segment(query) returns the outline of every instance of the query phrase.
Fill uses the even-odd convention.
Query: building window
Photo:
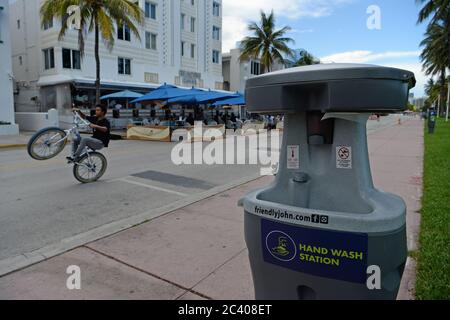
[[[159,77],[157,73],[149,73],[145,72],[144,75],[145,82],[152,83],[159,83]]]
[[[62,50],[63,68],[70,69],[71,69],[71,50],[69,49],[62,49]]]
[[[193,17],[191,17],[191,23],[190,27],[191,31],[190,29],[191,32],[195,32],[195,25],[196,19]]]
[[[158,50],[157,49],[157,35],[149,32],[146,32],[146,40],[145,38],[146,44],[146,49]]]
[[[220,15],[220,4],[216,2],[213,2],[213,14],[214,16],[219,17]]]
[[[220,61],[219,56],[220,55],[219,51],[215,50],[213,50],[212,55],[212,62],[218,64],[219,64],[219,59]]]
[[[22,56],[19,56],[19,63],[22,67],[23,64],[23,60]]]
[[[257,61],[251,61],[251,74],[254,75],[260,75],[261,71],[260,73],[260,63]]]
[[[53,27],[53,18],[47,22],[46,21],[43,25],[43,29],[46,30],[47,30]]]
[[[181,19],[180,17],[181,21],[181,30],[185,30],[185,14],[181,14]]]
[[[63,48],[62,50],[63,68],[70,69],[76,69],[80,70],[81,68],[81,58],[80,51],[76,50],[67,49]]]
[[[145,17],[148,18],[156,20],[156,4],[152,3],[147,1],[146,3],[145,1]]]
[[[195,4],[195,0],[191,0],[191,5],[194,6]]]
[[[216,40],[220,40],[220,28],[215,26],[213,26],[213,39]]]
[[[76,50],[72,50],[72,68],[80,70],[81,68],[81,55],[80,51]]]
[[[218,90],[223,90],[224,88],[224,84],[221,82],[215,82],[215,89]]]
[[[184,56],[184,52],[185,42],[182,41],[181,44],[181,56]]]
[[[50,49],[45,49],[43,50],[44,60],[44,69],[47,70],[52,69],[55,67],[54,58],[54,49],[52,48],[48,48]]]
[[[127,75],[131,75],[131,60],[126,58],[123,58],[119,57],[118,60],[118,73],[120,74]]]
[[[118,39],[126,41],[131,41],[130,32],[130,31],[129,27],[125,24],[123,25],[118,27]]]
[[[194,60],[195,56],[195,44],[191,44],[191,58],[193,58]]]
[[[20,19],[18,20],[17,21],[17,28],[20,29],[21,27],[21,23]]]

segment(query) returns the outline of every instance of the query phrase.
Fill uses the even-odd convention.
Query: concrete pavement
[[[269,183],[273,177],[263,177],[169,212],[150,221],[108,237],[86,244],[66,253],[0,278],[0,299],[182,299],[253,299],[253,287],[244,238],[242,209],[237,207],[237,200],[249,191]],[[417,211],[420,207],[423,146],[423,121],[412,120],[373,132],[369,137],[369,145],[374,182],[378,188],[398,194],[404,198],[408,207],[408,245],[411,250],[416,250],[419,219]],[[66,289],[66,268],[70,265],[77,265],[81,268],[82,290],[71,290]],[[409,261],[399,298],[409,300],[414,283],[414,264]]]
[[[33,131],[21,131],[20,134],[16,135],[8,135],[4,136],[0,135],[0,149],[22,148],[26,147],[31,137],[35,132]],[[125,138],[125,133],[122,131],[117,131],[111,133],[119,135]]]
[[[30,138],[34,133],[35,132],[29,132],[22,131],[19,135],[15,135],[1,136],[0,134],[0,149],[19,148],[26,147],[28,142]]]

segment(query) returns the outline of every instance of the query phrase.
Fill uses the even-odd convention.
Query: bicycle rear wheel
[[[47,160],[52,158],[58,155],[64,148],[67,142],[66,138],[67,134],[64,130],[56,127],[52,128],[46,128],[39,131],[34,134],[29,141],[27,147],[28,154],[35,160]]]
[[[82,183],[91,183],[96,181],[102,177],[106,170],[107,166],[107,161],[105,157],[100,153],[96,152],[92,152],[88,155],[85,155],[74,165],[73,172],[74,175],[77,180]]]

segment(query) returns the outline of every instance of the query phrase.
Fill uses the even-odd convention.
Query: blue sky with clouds
[[[418,84],[413,91],[417,97],[423,95],[423,86],[426,81],[426,76],[422,72],[419,57],[420,51],[419,44],[425,31],[426,25],[416,25],[418,13],[420,9],[415,0],[243,0],[223,0],[224,19],[223,23],[224,45],[224,51],[228,51],[238,41],[247,34],[246,25],[250,20],[257,20],[261,9],[268,11],[274,9],[279,27],[288,25],[293,29],[289,35],[296,41],[292,48],[304,48],[326,62],[349,62],[377,64],[407,69],[416,73]],[[366,11],[372,4],[380,8],[381,18],[381,30],[368,30],[367,21],[370,15]]]

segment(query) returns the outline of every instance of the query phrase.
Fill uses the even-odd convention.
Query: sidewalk
[[[61,255],[0,278],[0,299],[254,299],[253,285],[244,238],[243,209],[236,206],[238,199],[251,190],[270,183],[273,177],[263,177],[256,180],[177,210],[153,220],[103,239],[88,244]],[[418,229],[420,218],[417,212],[420,208],[423,149],[423,121],[411,120],[376,132],[369,136],[369,145],[374,182],[378,188],[398,194],[406,201],[408,208],[408,250],[417,250]],[[408,259],[399,299],[412,299],[411,290],[414,286],[415,270],[413,261]],[[66,270],[71,264],[81,267],[81,290],[67,290],[66,285],[67,277]]]
[[[4,149],[17,148],[22,148],[26,147],[31,137],[35,132],[33,131],[21,131],[19,135],[5,136],[0,135],[0,150]],[[126,134],[122,131],[111,131],[111,134],[120,135],[124,139],[126,138]]]
[[[21,131],[19,135],[5,136],[0,135],[0,149],[11,148],[15,148],[26,147],[29,140],[34,133],[34,132],[25,131]]]

